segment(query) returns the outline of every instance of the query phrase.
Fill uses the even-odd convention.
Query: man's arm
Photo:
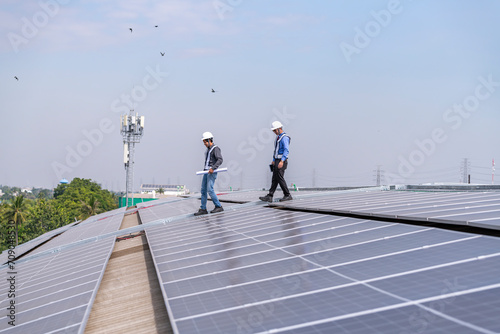
[[[288,158],[289,150],[289,144],[290,140],[288,136],[284,136],[281,141],[280,144],[284,145],[283,146],[283,152],[281,160],[284,161]]]
[[[216,159],[215,163],[212,165],[212,169],[214,170],[220,167],[223,162],[223,159],[220,148],[219,147],[215,147],[215,148],[213,151],[214,156]]]

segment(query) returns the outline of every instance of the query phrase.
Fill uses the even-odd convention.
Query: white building
[[[156,184],[141,184],[141,194],[150,194],[154,196],[159,193],[160,188],[163,192],[163,195],[168,196],[175,196],[188,194],[189,192],[185,185],[176,185]]]

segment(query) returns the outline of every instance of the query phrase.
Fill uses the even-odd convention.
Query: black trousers
[[[272,196],[276,190],[279,183],[279,185],[284,194],[284,196],[289,196],[290,194],[287,184],[284,178],[284,174],[288,164],[288,159],[284,161],[282,169],[278,169],[278,164],[280,160],[275,161],[275,163],[273,171],[271,188],[269,190],[269,195]]]

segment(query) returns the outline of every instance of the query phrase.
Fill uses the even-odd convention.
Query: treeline
[[[1,223],[0,230],[0,251],[7,249],[11,243],[9,227],[15,225],[17,229],[17,244],[22,244],[54,229],[61,227],[77,220],[83,220],[93,215],[118,208],[118,196],[110,191],[102,189],[100,185],[89,179],[74,178],[69,184],[59,184],[53,191],[44,189],[33,189],[31,193],[21,193],[20,188],[1,187],[3,194],[0,210]]]
[[[18,187],[0,186],[0,202],[11,200],[21,194],[26,198],[29,199],[44,198],[48,199],[53,197],[53,190],[41,188],[33,188],[30,192],[24,191]]]

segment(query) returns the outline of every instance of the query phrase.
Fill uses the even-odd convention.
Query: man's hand
[[[283,167],[283,163],[284,164],[282,160],[281,159],[278,165],[278,169],[281,169]]]
[[[210,168],[208,172],[210,174],[212,174],[214,172],[213,168]]]

